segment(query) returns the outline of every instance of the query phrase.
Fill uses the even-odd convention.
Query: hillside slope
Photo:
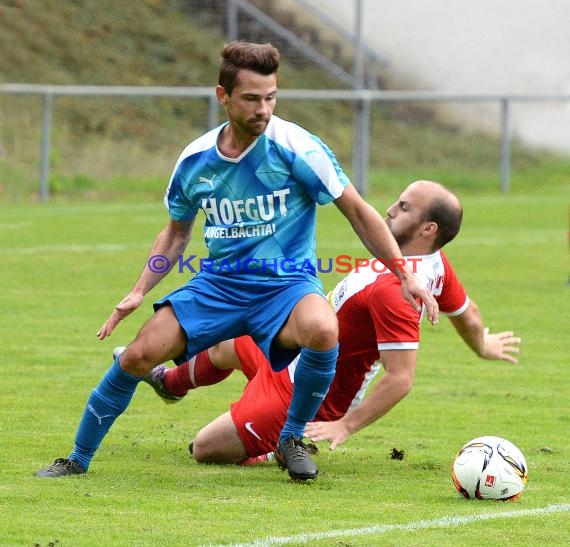
[[[43,0],[9,0],[0,7],[0,81],[46,84],[110,85],[215,86],[223,37],[182,10],[182,0],[141,0],[125,2],[106,0],[64,0],[50,3]],[[52,193],[90,192],[95,196],[147,188],[149,192],[161,193],[174,161],[184,146],[207,128],[207,103],[203,100],[157,98],[59,97],[54,102],[53,128],[50,163],[50,184]],[[425,106],[399,103],[373,106],[371,121],[372,148],[370,158],[371,167],[386,172],[386,178],[407,180],[411,177],[445,178],[458,184],[497,187],[500,144],[496,136],[467,133],[461,128],[438,122]],[[0,200],[18,201],[37,191],[42,109],[41,96],[24,97],[0,94]],[[352,106],[345,102],[279,100],[277,115],[297,121],[326,140],[349,173],[352,155]],[[280,88],[322,88],[339,87],[312,67],[292,67],[285,55],[279,73]],[[537,164],[536,154],[517,148],[514,158],[522,167]]]
[[[216,62],[220,43],[220,38],[193,26],[181,12],[171,7],[174,3],[155,0],[145,0],[134,2],[114,2],[110,0],[66,1],[49,3],[39,0],[11,2],[12,7],[3,7],[0,19],[0,47],[3,53],[0,59],[0,76],[3,81],[52,84],[135,85],[211,85],[215,76],[208,68]]]
[[[63,85],[216,86],[220,51],[225,38],[210,28],[202,26],[183,10],[181,1],[145,0],[118,2],[107,0],[66,0],[48,3],[42,0],[13,0],[0,8],[0,81],[7,83],[30,83]],[[118,177],[118,168],[128,171],[130,177],[164,175],[183,146],[205,130],[208,117],[206,101],[200,100],[156,98],[76,97],[58,97],[54,103],[54,133],[51,170],[60,177],[80,176],[99,180]],[[0,194],[3,185],[10,184],[1,178],[21,178],[30,181],[37,176],[37,134],[41,117],[41,98],[0,95],[0,112],[3,122],[0,132],[0,159],[8,160],[9,166],[0,166]],[[279,106],[279,116],[302,121],[308,129],[318,132],[325,120],[337,119],[341,122],[329,128],[328,138],[346,149],[345,127],[350,125],[350,108],[347,104],[312,103],[310,108],[296,101],[282,102]],[[331,82],[319,72],[306,68],[293,68],[284,57],[279,73],[281,87],[330,87]],[[141,167],[140,158],[150,149],[156,158],[168,158],[165,162]]]

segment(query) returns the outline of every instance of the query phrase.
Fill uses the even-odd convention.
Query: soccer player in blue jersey
[[[313,419],[333,379],[338,351],[338,327],[335,314],[327,302],[315,271],[315,225],[316,205],[334,202],[371,253],[391,265],[403,257],[382,217],[358,195],[325,143],[299,126],[272,115],[276,103],[279,51],[270,44],[255,44],[237,41],[224,46],[216,94],[227,115],[227,121],[188,145],[176,163],[165,197],[170,220],[154,241],[148,261],[133,288],[115,308],[98,333],[100,340],[110,335],[118,323],[141,305],[144,297],[168,272],[168,268],[152,268],[157,257],[172,268],[188,245],[196,216],[201,209],[206,217],[204,237],[210,254],[205,268],[184,285],[154,304],[155,313],[114,363],[90,395],[75,437],[75,446],[68,458],[61,458],[35,475],[49,477],[86,473],[95,452],[115,420],[126,409],[139,382],[158,364],[170,360],[181,363],[219,341],[249,334],[260,347],[276,372],[286,367],[295,355],[300,353],[289,412],[276,449],[292,480],[316,479],[318,471],[302,441],[306,423]],[[436,324],[439,310],[432,296],[406,268],[395,268],[405,298],[419,309],[418,298],[425,302],[428,319]]]

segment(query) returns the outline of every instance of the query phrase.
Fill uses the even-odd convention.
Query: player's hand
[[[139,307],[143,301],[144,295],[140,293],[130,292],[115,308],[109,317],[102,326],[97,333],[97,337],[101,340],[109,336],[118,324],[121,321]]]
[[[517,358],[512,354],[518,354],[521,341],[521,337],[516,337],[512,331],[506,331],[494,334],[490,334],[488,328],[484,328],[484,349],[482,357],[486,359],[501,360],[514,364],[518,363]]]
[[[439,316],[439,307],[434,297],[426,288],[422,286],[413,274],[409,274],[403,279],[401,279],[401,289],[403,297],[410,302],[416,311],[420,311],[421,307],[416,300],[417,297],[422,301],[426,309],[426,315],[431,324],[435,326],[438,322]]]
[[[325,422],[308,422],[305,429],[305,436],[316,442],[328,440],[330,443],[329,449],[333,450],[340,444],[344,443],[350,434],[342,420],[335,420],[337,421]]]

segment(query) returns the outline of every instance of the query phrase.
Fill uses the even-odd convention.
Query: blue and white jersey
[[[349,181],[330,149],[317,137],[295,124],[272,116],[264,134],[259,137],[237,158],[226,158],[217,147],[217,138],[227,122],[192,142],[182,153],[176,164],[165,197],[165,203],[173,220],[191,220],[201,209],[206,217],[204,238],[210,254],[206,270],[220,274],[240,274],[246,278],[257,279],[261,276],[297,277],[301,274],[316,275],[316,245],[315,238],[316,204],[325,204],[341,196]]]

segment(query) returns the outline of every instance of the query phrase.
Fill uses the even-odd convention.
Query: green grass
[[[88,475],[51,481],[32,477],[35,470],[70,451],[76,426],[89,393],[109,365],[112,347],[128,342],[149,314],[151,301],[184,281],[175,272],[148,297],[145,305],[119,327],[110,340],[99,342],[94,333],[138,275],[152,238],[166,220],[159,200],[136,204],[92,204],[0,205],[0,274],[3,281],[0,352],[2,367],[0,421],[3,480],[0,485],[0,545],[14,545],[202,545],[252,542],[266,538],[338,531],[337,535],[300,538],[297,544],[326,545],[532,545],[566,545],[570,519],[568,511],[483,520],[483,516],[569,504],[570,477],[568,335],[567,197],[562,186],[547,195],[525,194],[506,196],[464,194],[465,216],[463,231],[447,250],[471,297],[477,301],[491,331],[514,329],[523,339],[519,365],[480,361],[464,347],[445,318],[436,328],[424,324],[416,381],[412,393],[388,415],[331,453],[323,443],[318,457],[320,478],[312,485],[295,485],[271,463],[249,468],[198,465],[188,458],[186,445],[200,427],[227,409],[229,402],[237,398],[244,383],[238,372],[221,384],[196,391],[180,404],[166,407],[143,385],[99,449]],[[530,469],[529,483],[521,500],[514,504],[462,500],[454,490],[449,472],[453,456],[465,441],[483,434],[504,435],[522,448]],[[365,257],[363,249],[333,206],[320,209],[320,257],[346,254]],[[396,196],[391,190],[375,190],[370,200],[383,211]],[[416,524],[446,517],[474,517],[476,521],[450,526]],[[406,451],[404,461],[389,459],[393,447]],[[191,252],[199,255],[203,250],[198,231]],[[374,526],[384,527],[361,535],[345,532]],[[322,275],[326,288],[333,286],[338,275]],[[412,523],[407,529],[389,528]]]
[[[112,347],[129,342],[150,312],[150,302],[183,282],[180,274],[173,274],[147,298],[146,305],[121,325],[110,341],[98,342],[94,334],[139,273],[152,238],[166,220],[160,201],[168,175],[183,146],[205,129],[206,106],[202,100],[61,98],[55,100],[49,204],[38,206],[41,99],[1,95],[0,100],[0,273],[3,284],[0,320],[0,459],[4,479],[0,484],[0,546],[203,545],[262,540],[266,537],[339,531],[329,537],[299,539],[298,544],[325,545],[567,545],[568,512],[483,520],[483,516],[538,509],[569,502],[568,303],[567,219],[569,158],[529,150],[514,141],[511,194],[499,196],[499,142],[495,136],[464,133],[435,121],[431,113],[405,105],[373,109],[370,199],[383,211],[409,181],[418,178],[438,179],[460,192],[466,208],[464,229],[447,253],[492,330],[513,329],[524,338],[519,366],[478,361],[460,342],[444,318],[436,329],[425,325],[414,392],[392,412],[331,454],[323,444],[318,458],[320,477],[314,485],[294,485],[271,463],[252,468],[197,465],[188,458],[186,445],[199,428],[222,412],[239,396],[244,380],[236,373],[220,385],[197,391],[180,404],[166,408],[144,385],[106,439],[86,476],[53,481],[35,479],[34,470],[69,452],[86,397],[110,364]],[[52,2],[48,8],[38,0],[27,0],[0,7],[0,78],[10,83],[214,86],[222,37],[178,10],[178,3],[145,0],[140,2]],[[453,456],[465,441],[482,434],[501,434],[521,446],[530,468],[530,482],[521,500],[515,504],[467,502],[455,494],[449,473]],[[350,171],[352,119],[348,105],[281,101],[277,111],[323,137]],[[363,256],[362,247],[332,206],[320,210],[320,257]],[[281,88],[334,87],[311,68],[295,69],[285,60],[280,75]],[[473,517],[477,520],[456,526],[415,525],[447,517]],[[361,535],[341,532],[373,526],[387,528]],[[404,461],[389,459],[393,447],[405,450]],[[339,275],[322,275],[326,288],[332,287]],[[203,250],[198,234],[191,252]],[[408,529],[389,528],[412,523]]]

